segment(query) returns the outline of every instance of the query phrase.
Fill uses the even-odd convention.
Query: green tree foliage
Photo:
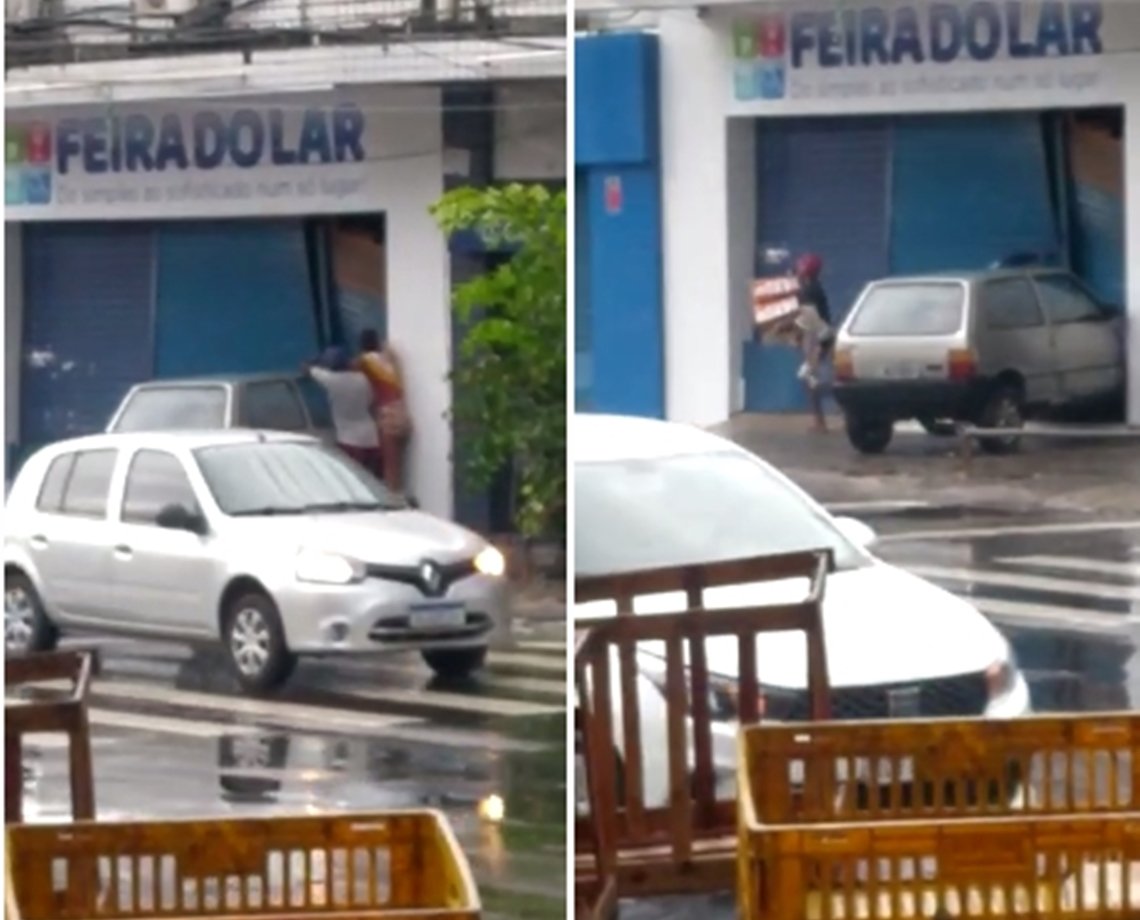
[[[538,185],[513,184],[495,188],[458,188],[446,194],[431,210],[444,232],[474,231],[489,248],[513,251],[509,261],[455,288],[453,304],[458,327],[466,330],[452,374],[453,390],[452,415],[462,442],[465,479],[474,489],[485,489],[506,468],[514,474],[512,518],[524,538],[561,535],[565,517],[566,458],[566,195]]]

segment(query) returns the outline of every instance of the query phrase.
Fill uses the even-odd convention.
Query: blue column
[[[585,271],[578,272],[576,315],[590,326],[579,338],[579,359],[589,374],[578,394],[579,407],[599,411],[664,418],[664,365],[659,134],[658,38],[643,32],[589,36],[576,39],[575,166],[587,230],[578,234],[578,246],[584,245]]]

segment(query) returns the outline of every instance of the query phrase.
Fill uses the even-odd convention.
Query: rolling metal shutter
[[[1099,125],[1073,122],[1068,133],[1069,161],[1071,165],[1073,186],[1071,203],[1072,237],[1074,268],[1107,303],[1120,307],[1125,304],[1124,231],[1124,188],[1123,141]]]
[[[24,225],[25,312],[22,353],[21,424],[24,448],[35,447],[61,438],[102,431],[128,387],[151,376],[155,269],[155,232],[152,225],[104,222],[83,224],[39,223]]]
[[[898,274],[980,269],[1020,252],[1060,256],[1061,240],[1053,207],[1048,157],[1042,120],[1038,114],[986,114],[978,115],[948,115],[899,118],[893,127],[890,272]]]
[[[767,250],[787,250],[793,258],[808,251],[820,254],[825,262],[823,281],[829,297],[833,322],[839,324],[865,283],[886,273],[889,136],[885,119],[835,119],[757,120],[757,148],[758,154],[757,275],[785,273],[790,265],[766,265],[763,256]],[[803,411],[807,399],[795,374],[801,359],[797,351],[787,346],[744,344],[745,410],[766,412]]]
[[[157,293],[155,352],[156,377],[296,370],[316,353],[319,343],[303,226],[300,221],[237,220],[172,222],[163,225],[158,235],[159,271]]]
[[[574,331],[575,389],[574,398],[576,411],[589,411],[592,406],[592,313],[590,305],[591,280],[589,271],[590,259],[590,246],[589,197],[585,192],[588,182],[588,171],[579,169],[576,173],[576,187],[583,191],[575,196],[575,301],[574,305],[575,317]]]

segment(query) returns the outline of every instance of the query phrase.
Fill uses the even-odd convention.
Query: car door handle
[[[37,549],[45,549],[49,544],[47,538],[41,535],[36,535],[31,537],[30,542],[33,547]]]
[[[127,559],[132,558],[133,554],[132,548],[126,545],[117,545],[114,549],[114,553],[116,557]]]

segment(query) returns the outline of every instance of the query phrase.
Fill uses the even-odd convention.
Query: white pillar
[[[1128,328],[1126,353],[1128,357],[1127,420],[1130,426],[1140,426],[1140,88],[1125,110],[1125,213],[1126,217],[1125,258]]]
[[[750,118],[732,118],[727,121],[728,135],[727,163],[729,263],[727,267],[730,312],[729,323],[730,412],[741,412],[744,406],[743,344],[752,335],[751,304],[751,283],[754,273],[756,246],[757,183],[756,148],[756,122]]]
[[[443,195],[442,116],[439,90],[423,90],[416,94],[415,103],[434,115],[406,120],[404,129],[417,135],[406,139],[408,150],[435,150],[432,154],[393,162],[393,202],[386,215],[388,334],[403,362],[411,417],[414,427],[406,463],[408,492],[418,499],[423,510],[445,517],[453,516],[452,443],[450,421],[444,416],[450,407],[451,325],[449,252],[445,238],[427,209]]]
[[[728,136],[725,112],[727,85],[723,72],[726,50],[721,47],[724,40],[715,30],[700,24],[694,11],[673,10],[661,19],[661,123],[665,337],[666,412],[669,419],[698,424],[715,424],[727,418],[731,409],[732,379],[729,262],[729,190],[727,178]]]

